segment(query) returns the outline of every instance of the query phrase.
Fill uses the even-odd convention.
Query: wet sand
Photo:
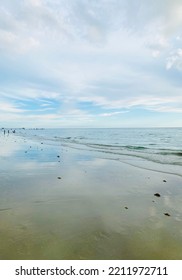
[[[1,143],[0,162],[0,259],[101,259],[182,259],[182,177],[176,175],[159,172],[157,164],[150,163],[151,170],[143,169],[146,165],[144,160],[138,159],[139,165],[136,159],[124,158],[124,162],[105,158],[99,153],[74,149],[61,145],[57,146],[25,139],[12,134],[6,135],[1,134],[0,139]],[[165,171],[165,165],[161,168]]]

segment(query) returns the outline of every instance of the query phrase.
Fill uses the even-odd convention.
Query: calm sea
[[[17,130],[17,133],[32,139],[45,142],[51,145],[64,145],[79,149],[83,149],[91,151],[96,151],[109,156],[119,157],[123,155],[125,156],[139,158],[163,164],[175,165],[179,167],[182,166],[182,128],[125,128],[117,129],[119,128],[99,129],[87,129],[23,129]]]

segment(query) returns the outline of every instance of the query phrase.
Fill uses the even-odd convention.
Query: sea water
[[[17,130],[18,134],[37,140],[46,142],[53,145],[66,145],[73,148],[99,152],[108,156],[112,156],[116,159],[120,158],[120,156],[131,157],[143,159],[154,162],[176,166],[176,170],[180,173],[182,163],[182,128],[123,128],[119,129],[117,128],[99,129],[101,128],[91,129],[82,128],[84,129],[39,129]]]

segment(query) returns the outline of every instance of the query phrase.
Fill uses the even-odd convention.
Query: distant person
[[[5,134],[5,128],[4,130],[4,136]]]

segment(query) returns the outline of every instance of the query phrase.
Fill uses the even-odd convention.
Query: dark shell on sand
[[[164,213],[164,215],[170,217],[168,216],[172,216],[168,213]]]
[[[161,196],[159,193],[155,193],[154,196],[159,197]]]

